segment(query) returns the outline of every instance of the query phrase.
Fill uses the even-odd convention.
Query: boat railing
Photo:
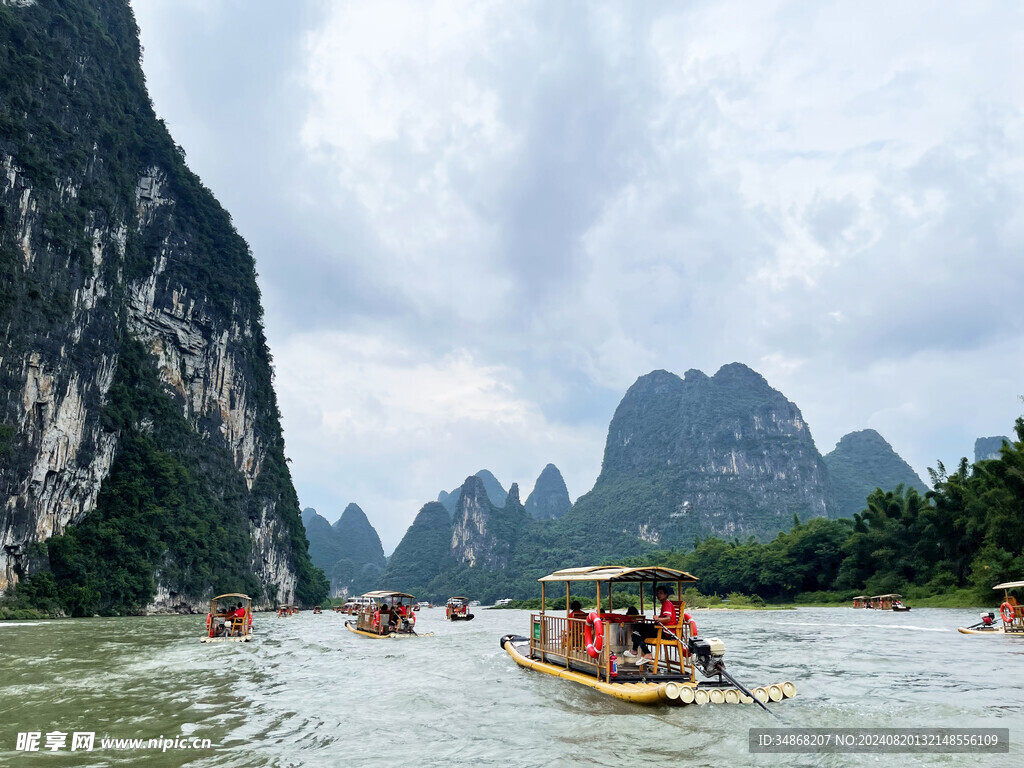
[[[600,677],[607,664],[607,650],[603,649],[597,659],[592,658],[587,654],[585,646],[585,619],[539,614],[531,614],[531,655],[544,661],[588,672]]]

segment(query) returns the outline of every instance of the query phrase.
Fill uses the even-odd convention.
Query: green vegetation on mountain
[[[452,520],[446,508],[438,502],[430,502],[423,506],[400,543],[389,559],[380,581],[380,587],[407,592],[423,599],[441,599],[440,595],[430,592],[427,585],[442,572],[455,568],[455,562],[449,551],[452,532]]]
[[[841,439],[833,451],[822,457],[828,469],[841,517],[851,517],[863,508],[865,498],[876,488],[893,489],[900,485],[917,490],[922,495],[927,489],[913,469],[895,452],[887,441],[875,430],[869,429],[848,434]]]

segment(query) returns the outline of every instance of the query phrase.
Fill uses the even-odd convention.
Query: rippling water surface
[[[694,611],[702,634],[724,639],[729,670],[747,686],[790,680],[797,685],[797,697],[771,706],[777,719],[754,706],[709,705],[674,708],[638,707],[517,666],[497,645],[501,634],[527,634],[528,612],[477,610],[474,622],[450,624],[439,607],[420,611],[417,629],[434,637],[375,641],[347,632],[340,614],[256,615],[254,643],[201,645],[202,617],[111,618],[0,624],[0,764],[15,766],[363,766],[589,766],[860,765],[958,765],[975,760],[970,755],[749,755],[748,728],[756,726],[863,727],[1009,727],[1012,753],[979,759],[986,766],[1020,766],[1024,759],[1024,640],[959,635],[954,627],[974,621],[977,611],[918,608],[906,614],[829,609],[768,612]],[[212,741],[208,750],[130,751],[57,752],[15,752],[18,732],[90,731],[116,738],[195,737]]]

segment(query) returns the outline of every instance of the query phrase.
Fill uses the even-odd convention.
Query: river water
[[[257,615],[253,643],[200,645],[203,617],[104,618],[37,622],[0,622],[0,766],[502,766],[548,766],[960,765],[972,755],[761,755],[748,753],[749,727],[1009,727],[1011,753],[977,758],[987,766],[1021,766],[1024,760],[1024,639],[960,636],[954,627],[974,622],[977,610],[916,609],[907,614],[812,608],[789,611],[694,611],[702,635],[724,639],[728,669],[746,686],[791,680],[798,696],[771,706],[776,718],[753,705],[712,705],[669,708],[636,706],[517,666],[497,645],[500,635],[528,633],[528,611],[477,610],[474,622],[450,624],[439,607],[419,612],[418,631],[434,633],[433,638],[374,641],[345,631],[341,614]],[[102,736],[120,739],[210,739],[210,748],[119,750],[100,747]],[[94,751],[62,749],[45,751],[46,732],[95,732]],[[17,751],[18,733],[41,732],[40,752]]]

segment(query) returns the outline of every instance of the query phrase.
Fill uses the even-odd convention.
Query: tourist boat
[[[901,600],[902,595],[896,594],[872,596],[868,607],[879,610],[910,611],[910,607],[904,605]]]
[[[433,607],[432,603],[425,601],[420,601],[414,606],[414,610],[418,611],[422,609],[429,609]]]
[[[742,703],[777,701],[796,695],[794,684],[783,682],[747,690],[726,671],[723,659],[725,648],[721,639],[699,637],[695,620],[686,611],[685,601],[675,600],[677,623],[668,627],[644,618],[644,588],[649,584],[652,597],[658,585],[675,586],[675,596],[681,595],[683,584],[697,581],[696,576],[666,567],[597,566],[563,569],[541,578],[541,611],[530,615],[530,636],[505,635],[500,641],[501,647],[521,666],[574,682],[626,701],[643,704]],[[653,635],[646,641],[653,651],[654,661],[640,665],[626,660],[622,654],[631,646],[630,633],[641,623],[648,624]],[[596,584],[596,609],[586,614],[572,610],[569,588],[587,583]],[[614,612],[614,587],[625,588],[639,596],[639,614]],[[564,610],[547,611],[547,584],[564,584]],[[698,680],[698,669],[705,680]]]
[[[294,606],[285,604],[287,605],[280,605],[277,610],[277,617],[287,617],[299,613],[299,609]]]
[[[199,639],[203,643],[226,642],[250,642],[252,635],[252,618],[251,599],[248,595],[237,593],[230,593],[214,597],[211,601],[210,610],[206,618],[206,634]]]
[[[982,622],[968,627],[958,627],[958,632],[963,634],[982,635],[994,635],[1024,637],[1024,605],[1021,605],[1011,591],[1024,588],[1024,581],[1002,583],[995,585],[993,590],[1004,590],[1004,600],[1000,607],[999,616],[1001,620],[1001,625],[995,625],[995,612],[981,613]]]
[[[512,602],[512,598],[503,598],[505,599],[500,599],[495,602],[495,607],[500,607],[508,605]]]
[[[468,621],[474,619],[474,614],[469,612],[469,606],[467,598],[459,596],[449,597],[446,606],[446,619],[450,621]]]
[[[360,598],[362,608],[353,620],[346,620],[345,625],[348,630],[356,634],[377,639],[428,636],[434,633],[421,634],[415,633],[416,616],[413,610],[414,600],[413,596],[399,592],[382,590],[366,593]]]
[[[322,614],[322,608],[320,605],[316,605],[313,609],[313,614]]]
[[[866,608],[870,608],[869,597],[863,595],[861,596],[857,596],[852,598],[853,604],[852,608],[859,609]]]

